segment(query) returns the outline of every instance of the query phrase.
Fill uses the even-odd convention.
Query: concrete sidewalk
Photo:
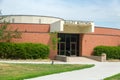
[[[98,62],[93,64],[97,65],[96,66],[91,68],[80,70],[73,71],[69,72],[67,72],[56,74],[49,75],[41,77],[34,78],[30,79],[25,79],[28,80],[102,80],[107,77],[114,75],[118,73],[120,73],[120,62]],[[77,64],[88,64],[86,63],[74,63]],[[94,63],[89,63],[92,64]]]
[[[24,79],[27,80],[102,80],[107,77],[114,75],[118,73],[120,73],[120,62],[56,62],[55,60],[55,64],[95,64],[95,67],[85,69],[73,71],[67,72],[56,74],[49,75],[35,78],[29,79]],[[47,62],[34,62],[18,61],[9,61],[3,60],[5,61],[0,60],[0,63],[23,63],[27,64],[25,63],[32,64],[51,64],[51,61]]]

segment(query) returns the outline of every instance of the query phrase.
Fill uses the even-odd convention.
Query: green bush
[[[49,47],[47,45],[41,44],[26,43],[8,43],[0,42],[0,58],[7,59],[35,59],[40,58],[45,59],[43,58],[48,58],[49,52]]]
[[[99,56],[103,53],[106,53],[107,57],[107,59],[120,59],[120,47],[114,46],[98,46],[94,48],[94,52],[93,55],[98,56]]]

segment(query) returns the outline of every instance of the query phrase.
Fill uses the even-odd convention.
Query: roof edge
[[[58,17],[49,16],[37,15],[24,15],[20,14],[22,15],[0,15],[1,16],[29,16],[40,17],[44,17],[55,18],[63,20],[65,19]]]
[[[119,28],[115,28],[105,27],[95,26],[95,28],[100,28],[109,29],[120,30]]]

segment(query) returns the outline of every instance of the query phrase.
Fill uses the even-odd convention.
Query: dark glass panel
[[[71,35],[71,42],[76,42],[77,40],[77,36],[75,35]]]
[[[65,50],[65,43],[60,43],[60,50]]]
[[[65,42],[65,35],[63,34],[59,36],[61,42]]]
[[[69,51],[70,49],[70,35],[66,35],[66,50]]]
[[[71,50],[71,55],[76,55],[76,53],[74,49],[72,52]]]
[[[64,50],[60,50],[60,55],[65,55],[65,51]]]

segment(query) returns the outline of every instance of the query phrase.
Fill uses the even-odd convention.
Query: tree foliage
[[[14,38],[21,38],[21,32],[18,31],[18,29],[12,30],[12,28],[10,27],[8,28],[9,23],[5,21],[2,22],[2,19],[5,19],[1,17],[0,20],[0,41],[9,42],[11,42],[11,39]]]
[[[57,32],[54,32],[50,33],[52,44],[53,51],[54,50],[58,49],[57,48],[57,44],[60,40],[61,39],[57,37]]]

